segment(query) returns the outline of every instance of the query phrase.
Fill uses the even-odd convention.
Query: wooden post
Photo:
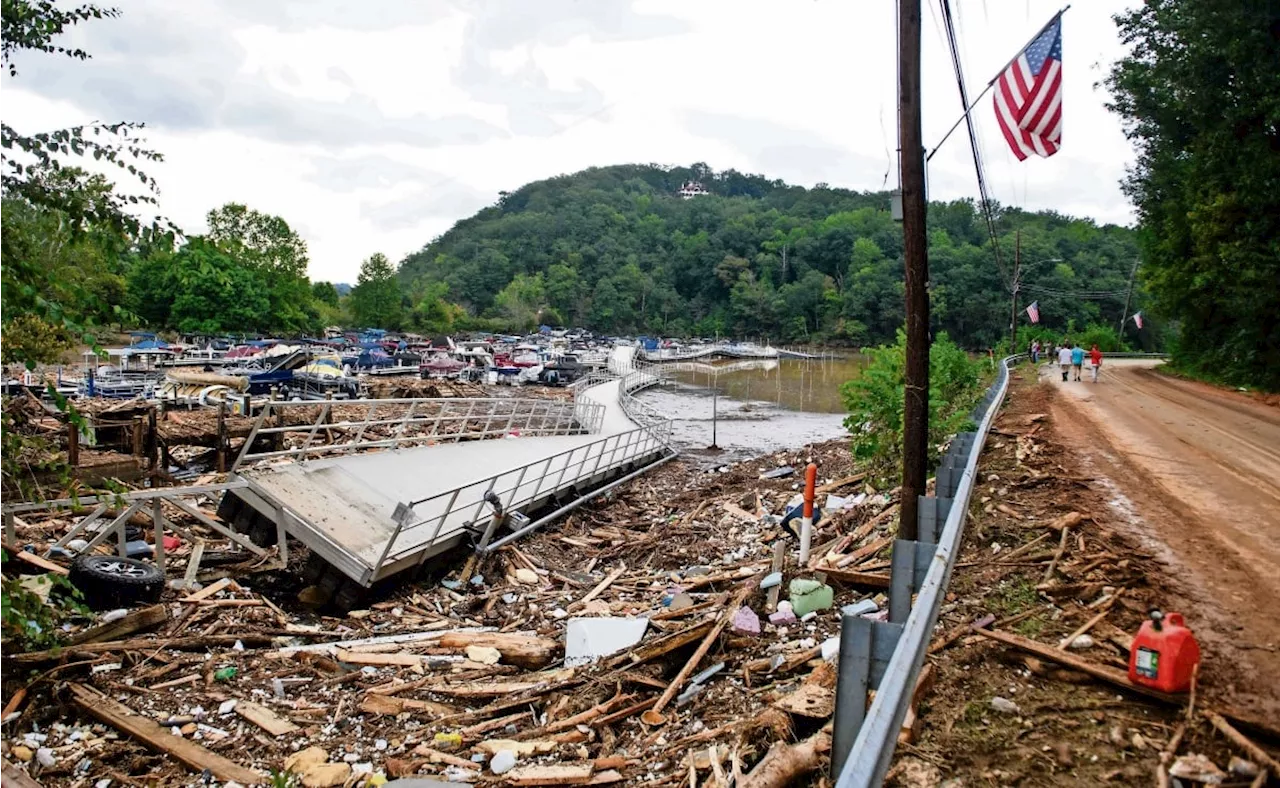
[[[133,421],[132,442],[132,453],[135,457],[139,457],[143,456],[143,428],[141,416],[135,416]]]
[[[155,471],[158,463],[158,453],[157,410],[156,406],[152,406],[148,412],[148,417],[146,443],[146,453],[149,465],[149,470]]]
[[[73,467],[78,466],[79,456],[79,430],[75,423],[70,422],[67,424],[68,436],[68,441],[67,452],[68,464]]]
[[[218,473],[226,473],[226,452],[227,442],[226,435],[225,412],[226,408],[224,403],[219,403],[217,414],[217,426],[216,449],[215,455],[216,459],[216,469]]]
[[[901,513],[898,535],[900,539],[915,540],[918,534],[918,496],[925,494],[928,432],[929,360],[929,300],[924,155],[921,114],[921,0],[900,0],[899,11],[899,115],[901,190],[902,194],[905,273],[906,348]]]

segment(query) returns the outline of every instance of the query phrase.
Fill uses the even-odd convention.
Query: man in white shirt
[[[1058,355],[1058,362],[1060,366],[1063,382],[1068,381],[1070,372],[1072,365],[1072,349],[1065,343],[1059,350]]]

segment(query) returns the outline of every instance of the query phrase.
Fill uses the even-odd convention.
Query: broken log
[[[1251,740],[1245,736],[1232,726],[1219,714],[1211,710],[1207,710],[1203,713],[1213,726],[1235,745],[1247,753],[1251,759],[1262,764],[1274,773],[1280,774],[1280,762]]]
[[[495,648],[501,653],[503,662],[528,669],[535,670],[545,667],[557,659],[561,646],[555,641],[538,637],[501,633],[485,633],[455,632],[442,635],[439,642],[440,647],[456,649],[464,649],[468,646],[490,647]]]
[[[1182,698],[1130,682],[1126,673],[1115,669],[1095,664],[1054,647],[1009,633],[997,630],[975,629],[975,633],[984,637],[1004,643],[1029,653],[1079,671],[1123,689],[1174,706],[1182,707]]]
[[[831,735],[824,729],[798,744],[790,745],[783,742],[775,742],[760,762],[737,784],[742,788],[781,788],[818,769],[821,764],[823,754],[829,751],[831,746]]]
[[[86,712],[103,723],[131,736],[152,749],[172,757],[198,774],[207,769],[220,781],[234,781],[247,785],[264,783],[265,775],[242,766],[222,756],[212,752],[195,742],[172,734],[163,727],[95,689],[82,684],[70,683],[69,686],[74,702]]]
[[[157,604],[130,613],[115,621],[90,628],[71,638],[67,645],[77,645],[121,638],[163,623],[169,619],[168,608],[162,604]]]

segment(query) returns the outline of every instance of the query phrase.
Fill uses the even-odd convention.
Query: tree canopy
[[[1139,155],[1124,185],[1140,216],[1145,280],[1160,311],[1181,324],[1173,359],[1191,371],[1224,381],[1280,390],[1280,4],[1256,2],[1223,3],[1217,0],[1150,0],[1116,17],[1122,40],[1132,48],[1111,70],[1107,83],[1115,97],[1112,109],[1119,114]]]
[[[426,296],[460,305],[481,325],[518,331],[538,322],[561,321],[606,332],[647,332],[667,335],[722,334],[786,341],[817,341],[862,344],[892,342],[903,320],[901,228],[890,218],[889,195],[819,187],[808,189],[730,170],[718,174],[702,163],[690,166],[626,165],[598,168],[527,184],[455,226],[401,263],[398,274],[413,303],[412,322]],[[1038,298],[1045,324],[1062,329],[1102,322],[1117,325],[1137,248],[1133,230],[1055,214],[999,209],[997,223],[1006,262],[1013,259],[1015,232],[1021,232],[1023,281],[1039,289],[1024,296],[1023,304]],[[1008,335],[1010,307],[1007,281],[995,264],[985,227],[971,201],[931,204],[929,216],[933,326],[967,348],[991,347]],[[711,195],[681,200],[676,193],[687,180],[699,180]],[[1076,297],[1080,290],[1120,292],[1106,301]]]

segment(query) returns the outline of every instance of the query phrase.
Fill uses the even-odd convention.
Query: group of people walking
[[[1048,352],[1038,339],[1030,344],[1030,354],[1034,364],[1038,364],[1042,353],[1051,354],[1050,358],[1056,355],[1064,383],[1070,380],[1082,381],[1083,364],[1088,356],[1092,382],[1098,383],[1103,354],[1095,342],[1089,351],[1085,351],[1079,344],[1064,339],[1062,343],[1055,346]],[[1073,372],[1075,377],[1070,377]]]

